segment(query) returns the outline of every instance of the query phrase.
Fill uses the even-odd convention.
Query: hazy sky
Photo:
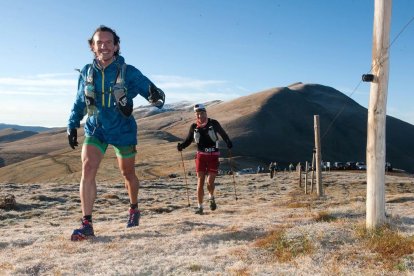
[[[121,53],[129,64],[133,64],[165,91],[168,103],[185,100],[202,102],[215,99],[228,100],[274,87],[286,86],[294,82],[315,83],[330,86],[348,95],[364,107],[368,107],[370,85],[366,83],[359,84],[362,74],[369,72],[371,65],[374,0],[175,0],[93,1],[77,0],[67,1],[45,0],[32,1],[15,0],[0,2],[2,14],[0,18],[2,65],[0,69],[0,123],[48,126],[66,126],[69,113],[75,97],[78,75],[74,70],[92,61],[93,56],[88,47],[87,40],[101,23],[115,29],[121,39]],[[391,46],[387,114],[414,124],[414,91],[412,83],[414,68],[414,22],[412,22]],[[394,0],[392,10],[391,41],[397,36],[414,16],[414,0]],[[135,104],[147,104],[141,97]]]

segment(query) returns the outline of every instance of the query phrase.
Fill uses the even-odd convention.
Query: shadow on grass
[[[157,231],[152,231],[150,232],[140,232],[128,233],[124,234],[124,233],[117,235],[109,235],[101,236],[97,235],[97,236],[91,239],[91,242],[96,243],[110,243],[115,242],[120,240],[130,240],[148,238],[155,238],[168,236]]]

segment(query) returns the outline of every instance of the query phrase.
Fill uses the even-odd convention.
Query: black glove
[[[181,143],[178,143],[177,145],[177,149],[178,151],[182,151],[183,149],[183,147]]]
[[[163,106],[165,102],[165,95],[163,91],[155,86],[154,84],[150,83],[149,88],[149,95],[148,100],[151,104],[152,105],[157,107],[161,109]]]
[[[228,149],[231,149],[233,146],[232,142],[229,140],[228,139],[227,144]]]
[[[77,129],[75,128],[73,129],[68,129],[67,131],[68,135],[68,139],[70,147],[73,149],[75,149],[76,146],[78,146],[77,137]]]

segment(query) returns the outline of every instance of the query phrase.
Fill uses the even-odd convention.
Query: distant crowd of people
[[[278,163],[274,161],[275,162],[270,162],[269,167],[268,165],[268,170],[270,174],[270,178],[272,178],[274,177],[276,172],[279,171],[281,171],[281,169],[278,164]],[[261,173],[265,173],[265,167],[261,165],[258,165],[256,171],[257,174]],[[295,166],[291,163],[290,163],[287,168],[284,169],[284,171],[289,170],[287,171],[292,172],[295,170]]]

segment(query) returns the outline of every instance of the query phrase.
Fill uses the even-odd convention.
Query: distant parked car
[[[357,169],[356,162],[347,162],[346,165],[345,164],[347,170],[355,170]]]
[[[357,162],[356,164],[356,168],[359,170],[366,170],[366,164],[363,162]]]
[[[239,175],[250,174],[257,173],[252,169],[254,168],[245,168],[241,170],[236,172],[236,175]]]
[[[343,162],[334,162],[334,164],[333,168],[337,170],[345,170],[345,163]]]
[[[332,166],[331,162],[329,161],[327,162],[323,162],[322,167],[324,170],[331,170],[331,168],[334,169]]]

